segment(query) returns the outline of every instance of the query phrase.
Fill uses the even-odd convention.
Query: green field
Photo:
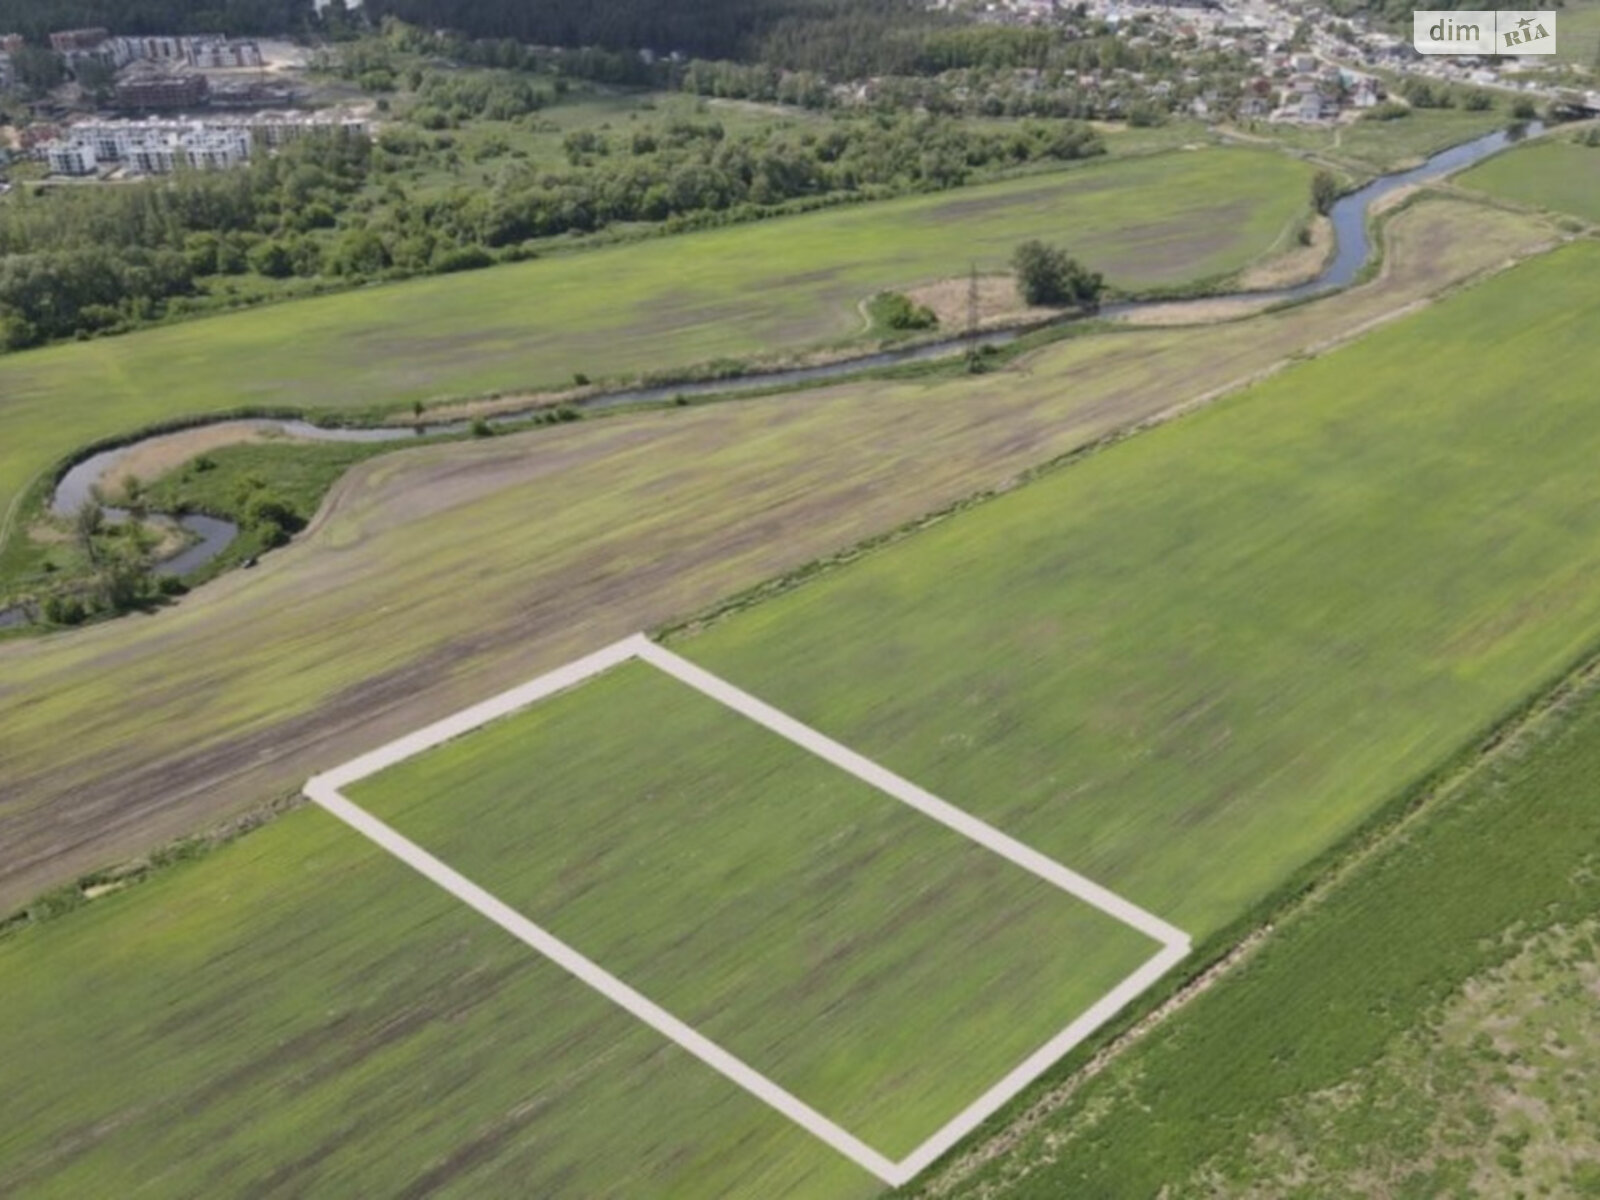
[[[800,394],[634,414],[385,455],[356,469],[336,487],[313,527],[253,570],[216,579],[162,613],[50,637],[0,643],[0,758],[9,768],[0,799],[0,907],[24,903],[38,892],[259,803],[338,761],[620,637],[670,621],[779,573],[1008,480],[1035,465],[1176,405],[1233,388],[1290,356],[1403,311],[1463,278],[1549,242],[1549,230],[1527,214],[1433,199],[1396,213],[1384,224],[1387,266],[1380,280],[1316,303],[1225,325],[1083,336],[1048,347],[992,374],[858,381]]]
[[[1143,935],[649,666],[632,664],[346,789],[350,798],[890,1158],[907,1155],[1161,947]]]
[[[1352,170],[1365,174],[1389,173],[1413,167],[1430,155],[1504,127],[1509,119],[1505,111],[1472,112],[1458,109],[1414,109],[1408,117],[1388,121],[1360,120],[1331,128],[1255,122],[1247,124],[1251,134],[1299,150],[1310,151],[1348,165]]]
[[[1557,60],[1590,69],[1600,69],[1600,4],[1592,0],[1582,0],[1563,6],[1559,14],[1557,34],[1558,40]]]
[[[912,778],[1196,931],[1216,930],[1569,659],[1600,630],[1600,528],[1591,467],[1600,433],[1584,373],[1600,246],[1583,243],[1527,265],[1242,394],[934,526],[681,642],[683,651]],[[460,1194],[634,1194],[658,1186],[687,1194],[852,1196],[873,1191],[873,1181],[641,1033],[450,901],[317,813],[296,813],[202,861],[0,941],[0,1056],[23,1083],[0,1093],[0,1190],[118,1191],[165,1168],[167,1191],[216,1193],[245,1178],[305,1191],[369,1176],[378,1190],[436,1169]],[[811,497],[884,455],[858,424],[828,442],[859,386],[803,406],[728,405],[555,430],[552,440],[446,448],[369,463],[362,486],[386,504],[348,507],[300,547],[123,636],[112,626],[8,652],[0,690],[19,791],[46,769],[74,777],[93,746],[141,750],[121,723],[140,713],[150,740],[208,754],[225,731],[264,727],[277,747],[291,735],[260,723],[371,666],[370,680],[340,703],[385,713],[387,737],[406,731],[400,698],[448,678],[458,704],[495,690],[496,672],[534,673],[489,632],[522,630],[558,662],[602,641],[641,587],[621,558],[661,564],[706,533],[687,518],[736,497],[762,517],[717,551],[716,581],[748,575],[765,547],[879,513],[874,487],[848,487],[807,523],[785,527],[779,493],[737,490],[752,476]],[[969,418],[898,445],[892,467],[926,485],[1007,408],[971,402],[1001,383],[1036,397],[992,435],[1011,442],[1036,414],[1042,437],[1190,359],[1185,388],[1317,315],[1309,305],[1254,323],[1068,343],[1018,375],[882,387],[877,415],[895,425]],[[518,552],[486,563],[475,543],[448,559],[397,555],[462,527]],[[507,484],[534,461],[540,486],[594,450],[605,490]],[[652,577],[670,611],[705,589],[688,569]],[[1351,292],[1312,322],[1322,332],[1374,300]],[[73,751],[42,767],[30,720]],[[779,471],[772,445],[798,442],[811,472]],[[52,837],[97,819],[63,797]],[[340,731],[316,712],[317,756],[329,767]],[[604,523],[632,507],[639,528],[607,541]],[[80,665],[45,690],[38,672],[66,656]],[[392,816],[459,829],[443,807]],[[1481,246],[1446,237],[1429,267]],[[569,615],[559,637],[537,624],[553,605]],[[413,507],[387,536],[376,525],[400,501]],[[575,703],[576,737],[600,716]],[[554,587],[551,572],[571,570],[584,587]],[[401,670],[426,642],[425,673]],[[441,469],[421,494],[404,484]],[[166,640],[181,653],[134,652]]]
[[[1570,137],[1556,134],[1497,156],[1456,177],[1459,184],[1519,202],[1571,214],[1592,222],[1600,222],[1600,148],[1575,144]]]
[[[14,1197],[406,1194],[407,1187],[438,1196],[798,1195],[824,1200],[875,1193],[873,1178],[428,882],[318,811],[301,811],[215,853],[65,919],[0,938],[0,1193]]]
[[[1241,915],[1600,634],[1600,506],[1593,464],[1600,452],[1600,412],[1593,403],[1592,311],[1600,299],[1600,244],[1579,243],[1332,354],[732,618],[678,649],[749,691],[1079,870],[1201,939]]]
[[[1600,693],[1591,677],[1585,691],[1432,803],[1429,810],[1310,905],[1276,925],[1255,954],[1083,1086],[1000,1161],[953,1179],[931,1178],[929,1194],[1008,1200],[1057,1200],[1064,1195],[1133,1200],[1155,1195],[1303,1200],[1319,1197],[1592,1197],[1600,1193],[1600,1118],[1593,1081],[1600,1064],[1600,1021],[1594,999],[1600,968]]]
[[[1212,149],[1089,165],[1053,175],[606,248],[477,272],[376,287],[80,344],[61,345],[0,358],[0,519],[27,483],[61,457],[91,442],[170,418],[253,405],[344,411],[407,407],[416,399],[569,383],[575,371],[600,379],[687,366],[724,356],[760,355],[860,337],[859,302],[879,290],[1003,265],[1019,240],[1041,236],[1064,242],[1122,287],[1170,284],[1233,271],[1267,250],[1306,205],[1307,166],[1259,151]]]

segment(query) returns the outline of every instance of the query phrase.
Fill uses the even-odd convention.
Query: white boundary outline
[[[911,1180],[1121,1010],[1190,952],[1189,936],[1145,910],[649,640],[638,633],[310,779],[303,792],[319,806],[414,869],[892,1187]],[[1160,950],[901,1161],[892,1161],[826,1117],[345,797],[344,787],[633,659],[642,660],[1155,940]]]

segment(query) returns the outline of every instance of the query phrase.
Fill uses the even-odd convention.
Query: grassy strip
[[[25,905],[0,918],[0,940],[26,929],[59,919],[93,901],[163,876],[174,867],[200,860],[220,848],[259,829],[284,814],[304,806],[306,799],[297,792],[277,797],[224,824],[163,844],[146,855],[84,874],[72,882],[43,893]]]
[[[1600,911],[1600,812],[1593,786],[1600,773],[1600,689],[1592,661],[1502,729],[1468,770],[1448,771],[1427,791],[1422,820],[1408,821],[1308,902],[1273,917],[1273,933],[1247,961],[1081,1087],[1025,1134],[1010,1156],[927,1190],[938,1195],[1135,1197],[1192,1185],[1202,1165],[1221,1187],[1246,1158],[1252,1133],[1267,1132],[1285,1101],[1336,1085],[1380,1056],[1396,1037],[1419,1026],[1467,981],[1509,959],[1521,941],[1544,929],[1575,923]],[[1407,1194],[1437,1195],[1442,1182],[1420,1161]]]
[[[1456,184],[1546,210],[1569,213],[1590,222],[1600,222],[1600,148],[1577,144],[1572,127],[1559,127],[1530,144],[1519,145],[1454,177]]]

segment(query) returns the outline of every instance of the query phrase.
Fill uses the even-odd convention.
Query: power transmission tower
[[[978,329],[979,307],[979,281],[975,261],[970,264],[969,282],[967,300],[967,313],[966,336],[969,342],[975,341]]]

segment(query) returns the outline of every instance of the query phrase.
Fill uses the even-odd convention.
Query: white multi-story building
[[[80,176],[94,174],[98,168],[98,161],[93,144],[61,141],[46,145],[45,150],[51,173],[59,175]]]
[[[343,128],[366,135],[366,122],[351,118],[332,118],[316,114],[286,112],[254,114],[234,119],[179,120],[91,121],[72,126],[63,137],[44,147],[53,174],[89,175],[106,166],[119,165],[141,174],[167,174],[181,167],[208,170],[229,169],[249,161],[256,146],[269,150],[314,130]]]

